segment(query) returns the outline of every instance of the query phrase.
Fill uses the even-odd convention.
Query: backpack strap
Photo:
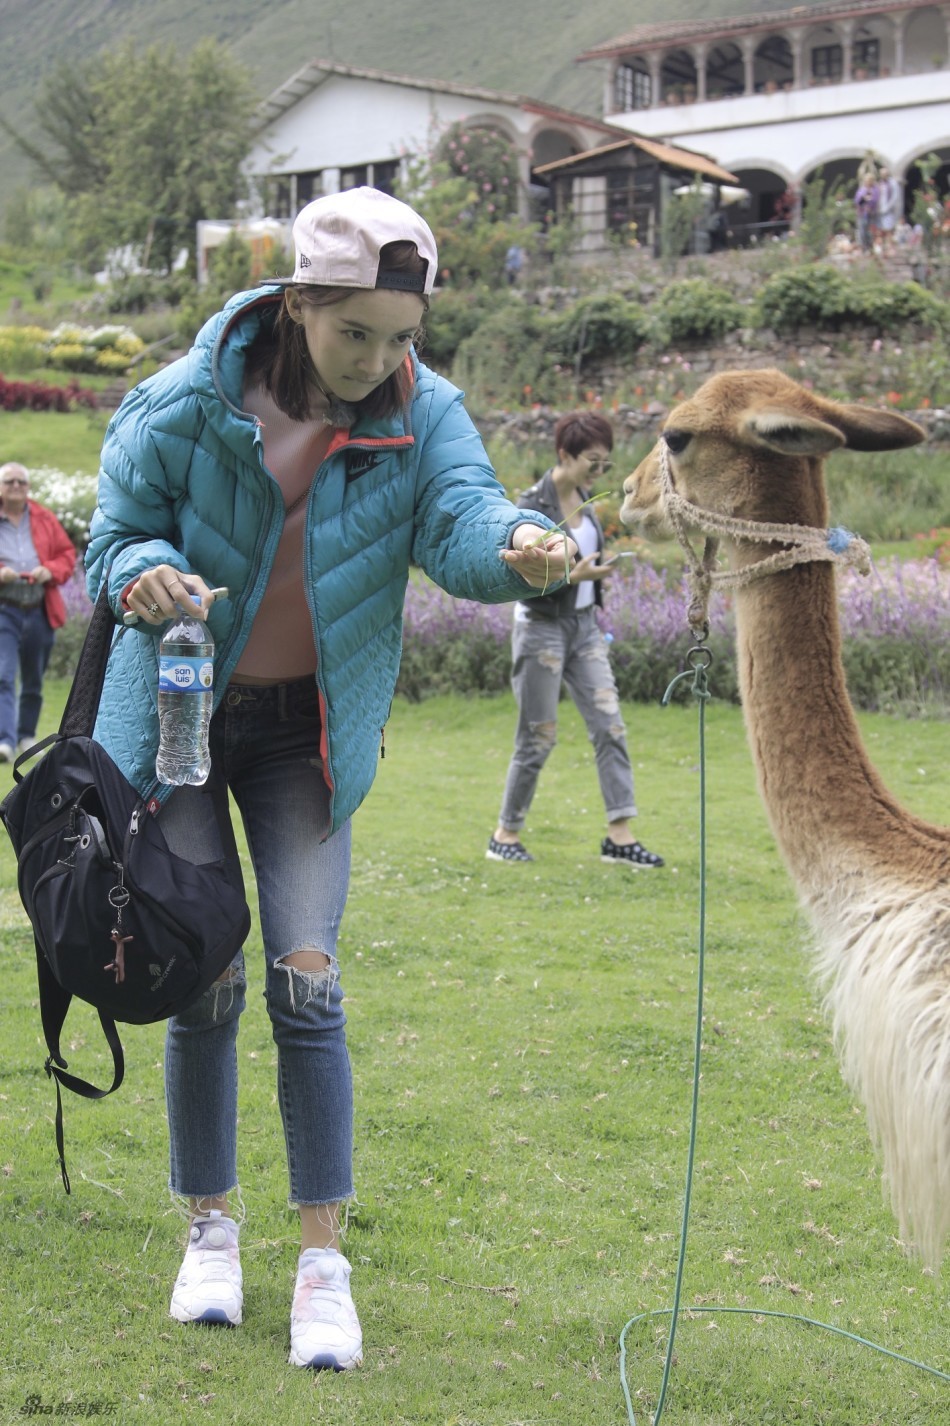
[[[39,945],[35,943],[38,975],[40,1009],[44,1035],[49,1053],[44,1066],[47,1076],[55,1079],[57,1104],[55,1123],[56,1142],[63,1184],[66,1194],[72,1193],[66,1166],[61,1091],[62,1086],[83,1097],[94,1100],[106,1097],[118,1089],[124,1079],[124,1055],[114,1021],[100,1010],[99,1019],[113,1058],[113,1082],[108,1089],[99,1088],[80,1078],[66,1072],[68,1067],[60,1049],[61,1032],[72,997],[56,980]]]

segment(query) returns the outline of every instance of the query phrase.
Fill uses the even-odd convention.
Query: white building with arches
[[[519,176],[519,211],[528,217],[533,168],[572,155],[626,134],[606,121],[568,111],[525,97],[462,84],[402,76],[313,59],[268,97],[260,109],[260,127],[247,166],[262,191],[262,206],[272,218],[291,218],[312,198],[364,183],[389,191],[414,160],[428,155],[447,128],[461,121],[467,128],[490,127],[507,137],[516,148]]]
[[[749,221],[767,225],[785,188],[799,188],[820,168],[827,179],[855,177],[863,156],[871,150],[903,182],[906,212],[920,178],[917,161],[934,152],[942,162],[936,178],[944,194],[950,185],[950,4],[929,4],[919,0],[822,0],[816,4],[734,17],[641,25],[578,56],[604,66],[604,118],[613,126],[713,155],[752,194]]]

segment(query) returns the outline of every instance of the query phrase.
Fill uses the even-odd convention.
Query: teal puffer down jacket
[[[305,579],[317,652],[325,776],[332,792],[332,830],[338,829],[362,802],[372,783],[399,668],[403,604],[411,562],[452,595],[491,603],[531,597],[527,584],[499,558],[517,525],[529,519],[549,528],[551,520],[517,509],[504,495],[456,388],[411,357],[416,381],[408,412],[388,421],[359,421],[348,432],[338,431],[310,489],[304,547]],[[281,290],[268,287],[237,295],[203,327],[191,352],[128,393],[109,425],[103,445],[98,500],[86,558],[88,591],[95,599],[104,580],[118,621],[122,591],[144,571],[161,563],[201,576],[210,587],[228,586],[231,598],[214,604],[207,619],[216,645],[215,707],[242,652],[269,576],[285,515],[281,490],[265,466],[257,419],[241,410],[247,347],[283,300]],[[116,632],[95,734],[142,795],[167,796],[153,776],[158,747],[156,628],[141,625]]]

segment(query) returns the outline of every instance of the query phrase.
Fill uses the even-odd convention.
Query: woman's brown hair
[[[293,420],[302,421],[309,419],[315,392],[321,389],[309,351],[303,326],[291,317],[284,301],[273,323],[264,328],[248,352],[247,367],[249,372],[258,376],[279,408]],[[371,418],[386,418],[397,414],[406,407],[412,388],[412,376],[408,361],[403,361],[393,374],[351,408],[353,416],[365,415]],[[380,251],[379,272],[405,271],[424,275],[428,267],[412,242],[387,243]],[[357,288],[294,284],[294,290],[305,303],[314,306],[330,306],[363,291]],[[422,297],[424,304],[428,309],[428,298]],[[335,402],[337,409],[345,403]]]
[[[601,446],[608,451],[612,450],[614,442],[613,430],[609,421],[599,413],[585,410],[568,413],[560,418],[554,427],[554,440],[555,450],[576,458],[588,447]]]

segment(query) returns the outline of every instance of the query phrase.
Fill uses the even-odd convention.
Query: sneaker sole
[[[515,857],[506,857],[501,854],[488,850],[485,853],[486,858],[498,862],[509,864],[526,864],[535,859],[532,857],[527,858]]]
[[[288,1360],[290,1364],[300,1368],[317,1371],[322,1370],[331,1370],[335,1372],[342,1372],[358,1368],[362,1365],[362,1355],[356,1357],[341,1364],[337,1358],[329,1354],[319,1354],[310,1360],[303,1360],[292,1351]]]
[[[209,1325],[231,1327],[242,1325],[242,1314],[240,1313],[234,1318],[229,1317],[223,1308],[209,1308],[202,1314],[196,1317],[180,1315],[170,1310],[169,1317],[185,1325]]]
[[[648,863],[631,861],[627,859],[606,855],[601,855],[601,861],[608,864],[621,865],[635,871],[651,871],[660,869],[659,864]]]

